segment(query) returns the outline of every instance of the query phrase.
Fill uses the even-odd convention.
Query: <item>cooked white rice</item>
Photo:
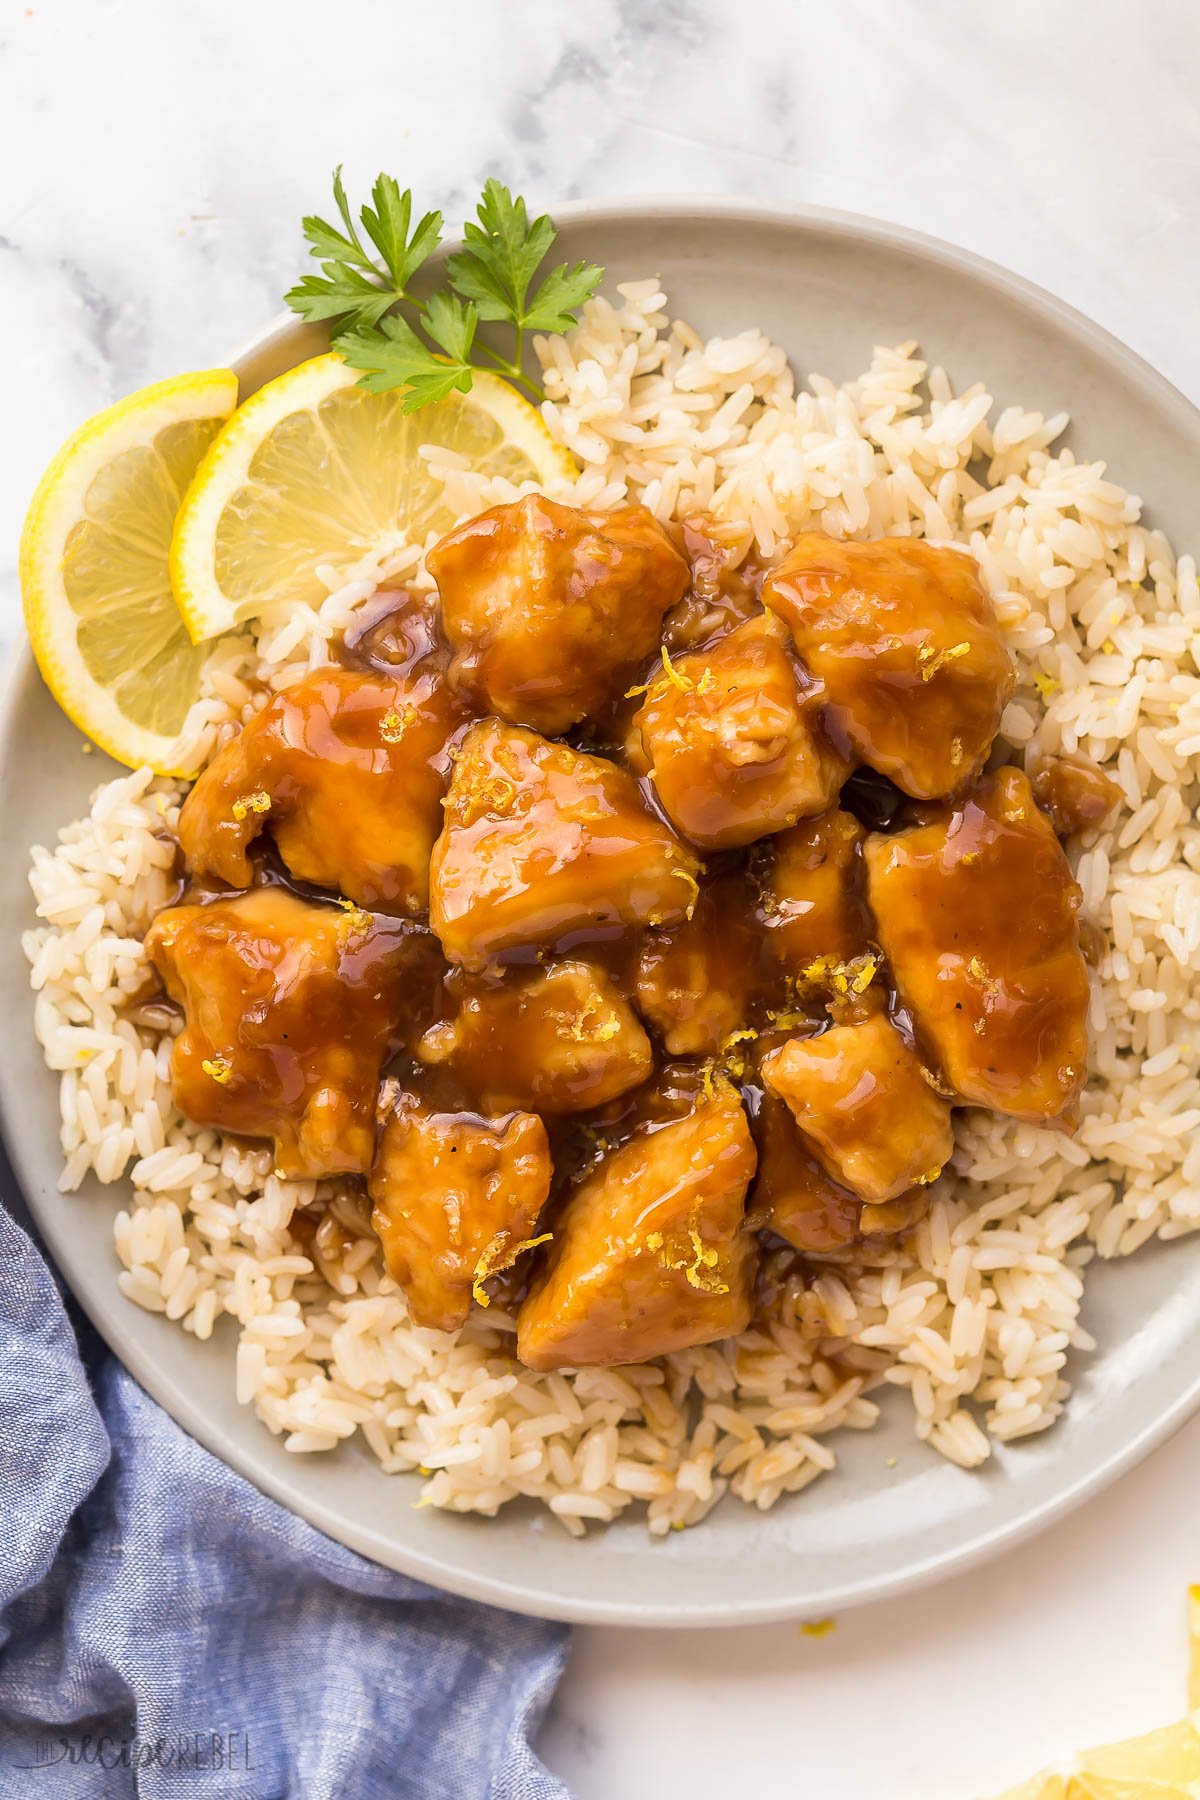
[[[1020,753],[1083,749],[1109,770],[1124,796],[1116,822],[1072,849],[1088,916],[1111,942],[1094,984],[1092,1073],[1075,1137],[977,1112],[960,1115],[955,1163],[911,1241],[864,1268],[830,1263],[803,1299],[796,1320],[638,1368],[535,1376],[512,1359],[512,1322],[494,1306],[452,1337],[412,1326],[359,1203],[336,1186],[276,1180],[267,1151],[249,1152],[183,1120],[166,1080],[170,1039],[129,1023],[118,1009],[146,978],[140,936],[167,894],[180,787],[140,771],[100,788],[88,816],[33,853],[32,884],[42,925],[26,934],[40,1043],[61,1080],[63,1188],[129,1179],[114,1231],[126,1296],[206,1339],[223,1313],[237,1321],[236,1392],[294,1452],[327,1450],[360,1430],[386,1471],[421,1470],[426,1503],[489,1514],[521,1494],[541,1500],[575,1534],[640,1502],[655,1533],[699,1521],[727,1489],[763,1509],[835,1464],[830,1433],[876,1420],[870,1389],[885,1381],[909,1390],[917,1435],[966,1468],[984,1462],[992,1444],[1045,1429],[1065,1405],[1069,1351],[1090,1344],[1078,1316],[1086,1266],[1200,1224],[1200,1014],[1189,971],[1200,949],[1200,834],[1193,820],[1200,768],[1200,599],[1194,562],[1139,523],[1140,501],[1053,444],[1067,420],[994,405],[980,384],[959,393],[908,344],[875,351],[867,373],[840,388],[816,375],[798,395],[784,353],[754,330],[706,343],[669,314],[656,282],[639,281],[589,305],[577,331],[541,343],[548,426],[579,458],[583,474],[553,491],[587,505],[638,497],[666,519],[700,508],[749,523],[768,557],[804,526],[850,535],[911,534],[966,544],[982,563],[1022,675],[1002,729]],[[222,644],[188,732],[206,754],[252,709],[250,679],[278,690],[327,657],[329,640],[384,577],[424,582],[422,545],[350,570],[321,571],[330,597]],[[437,468],[457,515],[515,495],[443,460]],[[324,1197],[328,1210],[308,1248],[288,1232],[294,1211]]]

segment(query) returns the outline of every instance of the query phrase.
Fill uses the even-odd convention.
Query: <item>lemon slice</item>
[[[169,547],[178,504],[207,448],[237,403],[237,377],[227,369],[179,376],[145,388],[92,418],[69,439],[47,469],[31,503],[21,540],[20,579],[30,640],[42,675],[57,701],[84,733],[112,756],[133,767],[148,764],[161,773],[188,773],[176,767],[176,739],[198,690],[205,654],[192,645],[173,599],[168,572]]]
[[[366,556],[449,530],[456,521],[418,450],[431,445],[458,453],[476,472],[539,483],[578,472],[569,454],[552,440],[537,410],[498,377],[477,372],[468,394],[456,393],[409,416],[402,414],[403,392],[370,393],[335,352],[299,365],[264,386],[241,407],[208,449],[178,516],[171,554],[171,575],[177,602],[193,639],[199,643],[256,616],[268,605],[320,602],[328,591],[316,573],[319,564],[347,569]]]

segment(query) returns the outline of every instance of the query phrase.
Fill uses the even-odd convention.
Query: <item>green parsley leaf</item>
[[[469,222],[464,226],[464,250],[447,259],[447,273],[452,285],[463,296],[476,302],[482,319],[507,320],[519,324],[530,280],[556,236],[551,220],[544,214],[529,224],[524,199],[514,199],[507,187],[493,179],[487,180],[477,211],[479,223]]]
[[[421,218],[410,240],[409,234],[412,206],[411,190],[401,192],[394,178],[380,173],[371,192],[375,208],[362,208],[362,222],[368,234],[382,257],[398,296],[404,293],[412,276],[437,246],[441,238],[442,216],[440,211],[428,212]]]
[[[472,384],[472,371],[465,357],[446,357],[431,349],[401,315],[390,315],[381,320],[377,327],[339,335],[334,345],[351,367],[364,371],[359,385],[379,394],[402,386],[408,389],[401,411],[409,414],[455,390],[467,392]]]
[[[503,184],[489,179],[478,209],[478,223],[468,222],[464,228],[465,249],[447,260],[447,274],[455,291],[476,303],[481,319],[510,322],[520,331],[527,329],[562,332],[575,322],[578,309],[595,290],[604,272],[597,266],[582,262],[553,268],[530,297],[530,283],[557,236],[551,220],[545,214],[529,222],[524,199],[514,199]]]
[[[316,322],[340,318],[348,328],[354,329],[373,326],[395,303],[396,295],[347,264],[330,263],[322,263],[323,276],[307,275],[285,296],[287,304],[308,320]]]
[[[428,333],[449,356],[463,363],[468,362],[477,327],[478,315],[475,305],[463,301],[453,294],[442,292],[433,295],[425,309],[422,322]]]
[[[580,261],[572,266],[561,264],[550,271],[530,299],[525,310],[523,323],[526,328],[548,333],[563,333],[577,322],[578,310],[595,291],[604,275],[599,266]]]
[[[413,276],[441,242],[442,213],[429,211],[413,227],[412,195],[389,176],[380,173],[356,223],[338,166],[332,181],[339,224],[312,215],[303,220],[303,232],[321,273],[305,275],[286,295],[287,303],[308,320],[329,324],[335,347],[362,373],[361,384],[378,393],[405,386],[404,411],[410,412],[453,391],[469,391],[474,367],[500,374],[540,398],[540,391],[521,366],[524,331],[562,332],[575,322],[578,310],[598,285],[604,271],[586,262],[554,267],[534,284],[557,232],[546,214],[530,221],[524,200],[495,179],[486,182],[475,219],[464,226],[464,248],[446,261],[446,284],[422,306],[408,291]],[[491,343],[475,343],[479,320],[509,324],[517,335],[509,357]]]

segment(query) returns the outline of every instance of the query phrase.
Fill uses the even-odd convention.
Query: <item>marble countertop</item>
[[[493,172],[537,202],[628,193],[736,193],[871,212],[958,241],[1033,278],[1095,317],[1200,400],[1200,339],[1193,328],[1200,229],[1200,13],[1191,0],[1015,0],[987,9],[952,0],[884,5],[877,0],[690,0],[445,0],[427,11],[386,0],[260,0],[237,9],[207,0],[14,0],[0,12],[0,327],[8,347],[6,429],[0,455],[0,650],[19,633],[15,562],[19,523],[38,472],[68,430],[103,403],[157,376],[222,360],[271,315],[300,264],[299,216],[326,203],[330,168],[342,160],[359,186],[386,167],[457,220]],[[969,1800],[1083,1743],[1161,1722],[1182,1707],[1184,1585],[1200,1573],[1193,1498],[1200,1483],[1200,1421],[1101,1499],[1015,1557],[922,1595],[849,1614],[822,1640],[785,1626],[704,1635],[582,1630],[541,1747],[581,1800],[724,1796],[750,1776],[827,1800]]]

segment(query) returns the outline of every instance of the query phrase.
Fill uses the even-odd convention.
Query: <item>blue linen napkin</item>
[[[283,1510],[205,1451],[144,1393],[84,1322],[75,1333],[48,1265],[29,1238],[0,1205],[0,1798],[81,1800],[137,1795],[156,1800],[349,1800],[380,1794],[414,1800],[570,1800],[530,1745],[566,1659],[567,1633],[557,1626],[457,1600],[362,1559]]]

